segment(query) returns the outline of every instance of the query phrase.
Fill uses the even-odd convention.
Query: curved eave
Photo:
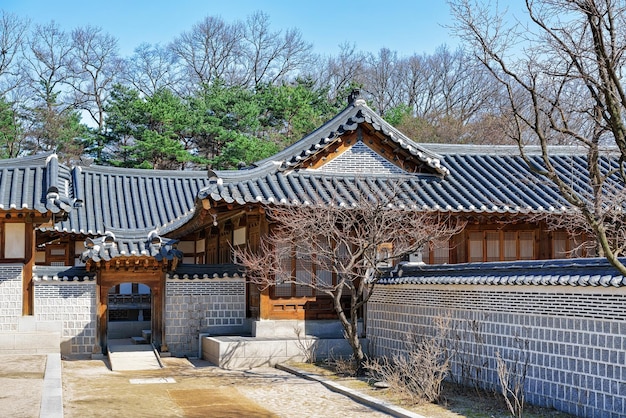
[[[344,207],[356,206],[359,202],[355,190],[364,195],[381,196],[397,194],[398,199],[394,204],[400,209],[468,214],[565,214],[568,210],[560,201],[554,201],[550,195],[537,195],[525,201],[495,204],[499,196],[488,190],[473,189],[469,192],[461,190],[467,185],[454,182],[454,178],[442,179],[428,175],[411,175],[379,177],[373,176],[337,176],[301,170],[287,174],[277,173],[254,179],[230,183],[215,184],[201,191],[199,198],[209,200],[209,207],[219,203],[244,205],[249,204],[274,205],[334,205]],[[525,191],[516,190],[519,195]]]

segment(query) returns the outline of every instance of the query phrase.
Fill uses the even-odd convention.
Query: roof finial
[[[362,98],[360,89],[358,88],[354,88],[351,92],[348,97],[348,104],[351,105],[361,105],[365,104],[365,100]]]

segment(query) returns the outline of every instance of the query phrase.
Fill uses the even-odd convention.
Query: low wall
[[[38,323],[61,322],[61,351],[62,355],[86,356],[91,355],[96,343],[96,281],[55,281],[34,281],[35,296],[34,315]]]
[[[452,355],[450,379],[489,389],[499,389],[496,358],[498,352],[510,369],[527,364],[525,386],[526,402],[559,410],[581,417],[609,417],[626,416],[626,297],[626,287],[595,287],[523,285],[507,286],[436,284],[410,284],[380,284],[367,305],[367,335],[371,342],[370,349],[377,356],[391,356],[403,353],[407,339],[413,334],[422,337],[432,336],[437,330],[437,321],[442,318],[450,320],[447,326],[447,345]]]
[[[352,354],[352,349],[344,338],[335,339],[329,338],[303,337],[299,339],[266,338],[233,336],[223,336],[219,337],[203,337],[201,341],[202,358],[220,367],[227,369],[247,369],[255,367],[270,366],[291,361],[300,362],[305,362],[315,359],[321,359],[330,357],[337,358],[349,358]],[[363,347],[367,347],[367,340],[362,340]]]
[[[18,330],[18,321],[22,314],[22,278],[23,264],[0,264],[0,299],[2,302],[0,305],[0,332],[9,332]]]
[[[44,354],[59,353],[60,349],[61,322],[37,322],[33,316],[24,316],[18,319],[18,326],[16,331],[4,332],[0,331],[0,354]]]
[[[245,308],[245,280],[241,278],[208,278],[206,279],[170,279],[166,280],[165,305],[165,325],[166,343],[170,352],[175,355],[197,356],[199,349],[199,334],[223,335],[242,334],[246,315]]]

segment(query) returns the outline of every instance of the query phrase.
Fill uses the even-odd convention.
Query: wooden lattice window
[[[468,232],[468,243],[467,247],[468,253],[468,262],[505,261],[531,259],[535,258],[535,231],[510,231],[488,230],[486,231],[474,231]]]

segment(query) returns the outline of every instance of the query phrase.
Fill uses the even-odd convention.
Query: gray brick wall
[[[406,172],[383,157],[374,151],[361,141],[357,141],[351,148],[319,168],[319,171],[344,174],[349,173],[378,174],[406,174]]]
[[[67,355],[90,355],[96,343],[96,323],[97,319],[96,290],[96,282],[35,282],[35,316],[37,321],[62,321],[61,352]]]
[[[199,333],[207,333],[213,335],[239,333],[243,328],[245,317],[245,281],[241,279],[221,279],[187,280],[173,279],[166,282],[165,332],[166,336],[166,341],[169,351],[176,355],[185,355],[196,356],[198,352],[198,339]]]
[[[558,292],[539,292],[537,287],[516,287],[507,291],[497,291],[490,287],[468,290],[467,286],[384,285],[377,288],[368,305],[368,338],[373,342],[374,354],[390,356],[400,353],[405,349],[408,336],[414,333],[420,336],[434,335],[436,318],[449,318],[448,346],[452,355],[450,379],[466,384],[475,384],[490,389],[499,389],[496,360],[496,352],[500,354],[509,367],[528,365],[525,392],[528,403],[554,408],[577,416],[592,417],[626,417],[626,291],[622,289],[592,289],[561,286]]]
[[[18,320],[22,314],[22,278],[23,264],[5,264],[0,266],[0,300],[3,303],[0,303],[0,331],[17,331],[18,327]]]

